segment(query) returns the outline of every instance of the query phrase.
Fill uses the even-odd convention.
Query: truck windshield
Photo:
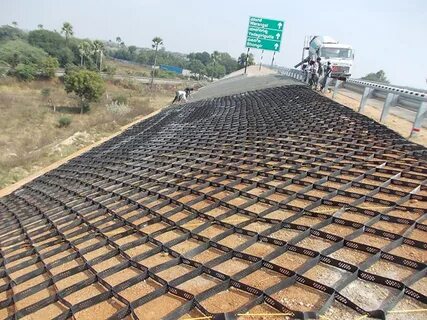
[[[338,48],[321,48],[320,52],[320,56],[323,58],[336,58],[347,59],[351,58],[351,51],[350,49]]]

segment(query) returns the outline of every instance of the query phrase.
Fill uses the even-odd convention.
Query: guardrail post
[[[423,120],[425,115],[427,115],[427,101],[422,101],[416,115],[410,137],[414,137],[418,135],[421,129]]]
[[[341,81],[337,79],[336,80],[335,85],[333,91],[332,100],[334,100],[339,87]]]
[[[364,92],[362,96],[358,110],[359,113],[363,113],[364,111],[364,109],[368,99],[371,97],[373,90],[373,88],[367,87],[365,87]]]
[[[397,103],[397,98],[395,94],[391,93],[388,93],[385,101],[384,104],[380,119],[380,122],[384,122],[391,108],[391,107],[395,106],[396,101]]]

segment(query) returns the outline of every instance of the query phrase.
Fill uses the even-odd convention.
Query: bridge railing
[[[343,87],[355,91],[354,89],[358,89],[362,94],[358,109],[358,112],[363,113],[368,100],[375,96],[385,99],[383,107],[381,111],[380,122],[384,122],[390,111],[390,109],[400,104],[415,112],[416,113],[411,132],[410,137],[416,136],[421,130],[423,120],[427,115],[427,93],[410,90],[396,86],[379,84],[373,82],[350,78],[345,81],[336,80],[333,89],[332,99],[334,99],[338,91]],[[304,71],[297,69],[282,67],[274,67],[278,72],[299,81],[304,82],[305,76]]]

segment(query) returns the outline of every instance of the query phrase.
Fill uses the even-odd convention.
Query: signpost
[[[264,50],[268,50],[277,52],[280,51],[281,42],[284,25],[284,21],[268,19],[257,17],[250,17],[246,41],[246,47]]]
[[[250,48],[273,51],[274,53],[272,63],[272,65],[274,61],[274,57],[275,53],[280,51],[280,47],[281,43],[283,30],[285,25],[284,21],[268,19],[259,17],[249,17],[249,23],[248,30],[246,40],[246,46],[248,49],[246,58],[245,73],[246,73],[247,64],[248,56]]]

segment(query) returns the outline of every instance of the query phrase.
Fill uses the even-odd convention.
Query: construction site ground
[[[419,320],[427,317],[427,223],[427,150],[374,121],[287,78],[274,74],[255,77],[239,75],[216,82],[194,94],[190,103],[167,107],[155,115],[133,125],[120,134],[43,174],[0,199],[0,318],[46,319],[51,318],[102,319],[111,317],[121,319],[279,319],[295,318],[348,319],[377,318]]]

